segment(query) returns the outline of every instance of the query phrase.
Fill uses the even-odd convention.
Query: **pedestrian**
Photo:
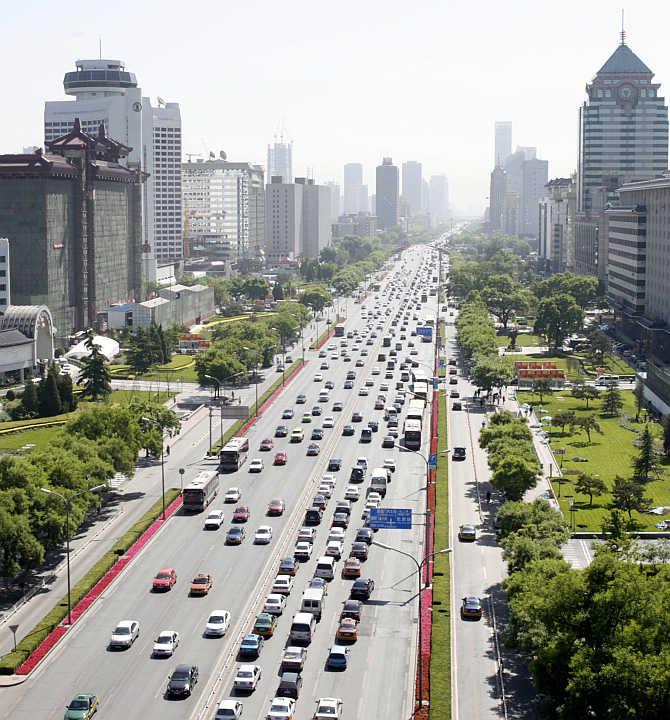
[[[167,456],[170,456],[170,447],[168,444],[166,447],[166,452]]]
[[[487,504],[489,504],[491,500],[491,493],[492,492],[488,491],[486,493],[486,498]]]

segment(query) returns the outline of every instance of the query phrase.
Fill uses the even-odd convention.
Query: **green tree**
[[[252,277],[244,278],[244,294],[252,300],[263,300],[269,295],[269,284],[263,277]]]
[[[508,275],[493,275],[488,280],[483,292],[490,312],[497,317],[506,329],[510,320],[514,315],[526,313],[532,301],[532,296],[523,287],[520,283]]]
[[[142,375],[146,373],[154,362],[154,356],[150,346],[151,343],[148,334],[142,326],[138,326],[135,335],[130,337],[128,341],[125,353],[125,359],[135,375]]]
[[[525,458],[517,456],[507,456],[498,465],[491,477],[491,484],[498,489],[505,492],[506,497],[512,500],[519,500],[527,490],[536,486],[538,477],[537,464],[532,462]]]
[[[4,578],[13,578],[21,571],[35,566],[44,560],[44,548],[35,537],[31,531],[29,519],[25,514],[9,513],[4,503],[0,501],[0,570]]]
[[[551,381],[545,378],[539,378],[534,380],[533,381],[531,387],[532,392],[539,396],[539,401],[541,405],[543,402],[544,395],[551,392]]]
[[[652,475],[658,476],[660,467],[659,462],[659,454],[656,448],[656,442],[648,424],[646,424],[644,429],[637,440],[636,444],[639,450],[639,454],[633,461],[633,477],[636,482],[644,484],[650,481]]]
[[[38,391],[39,413],[40,417],[50,417],[62,413],[62,404],[58,386],[56,364],[52,364],[49,368],[46,376],[40,384]]]
[[[617,475],[614,480],[612,491],[613,500],[612,505],[628,514],[629,520],[632,519],[632,511],[644,512],[649,506],[651,502],[649,498],[644,497],[644,490],[642,484],[633,478],[627,479],[621,477]]]
[[[277,280],[274,284],[272,290],[272,294],[275,301],[284,300],[284,290],[282,284]]]
[[[596,329],[588,335],[589,345],[589,351],[596,362],[603,363],[604,356],[612,351],[612,342],[608,335],[600,330]]]
[[[593,503],[593,495],[601,495],[607,491],[607,487],[604,481],[597,475],[590,475],[582,472],[575,483],[575,491],[582,494],[588,495],[589,499],[589,507],[591,507]]]
[[[141,433],[140,439],[141,447],[149,454],[160,456],[165,432],[179,428],[180,422],[175,413],[160,403],[134,398],[130,404],[130,408],[137,418]]]
[[[332,305],[332,299],[331,295],[325,287],[321,286],[316,286],[304,292],[300,298],[300,302],[304,305],[313,307],[317,314],[321,312],[327,306]]]
[[[472,373],[472,381],[475,385],[488,393],[495,388],[501,388],[510,384],[514,377],[514,370],[508,358],[494,356],[478,355]]]
[[[590,401],[596,399],[600,396],[600,392],[596,387],[580,382],[578,383],[574,383],[571,392],[573,397],[580,400],[584,400],[586,409],[588,410]]]
[[[87,339],[85,345],[89,352],[81,361],[80,382],[83,387],[81,398],[91,398],[95,403],[100,398],[106,398],[111,394],[112,390],[107,358],[102,352],[99,344],[95,343],[93,333],[90,329],[87,334]]]
[[[624,405],[624,402],[620,392],[615,384],[610,384],[603,395],[602,411],[604,415],[611,417],[615,417],[619,415]]]
[[[222,349],[218,348],[214,348],[198,355],[195,362],[195,367],[198,377],[199,384],[204,387],[214,387],[216,395],[218,392],[219,384],[205,376],[211,376],[221,383],[232,384],[239,381],[239,379],[246,375],[247,369],[241,361],[235,356],[226,352]]]
[[[587,415],[589,416],[576,417],[571,427],[573,427],[586,434],[588,443],[591,444],[592,440],[592,433],[603,434],[601,427],[593,415]]]
[[[602,522],[601,529],[603,534],[604,546],[607,551],[616,555],[626,557],[629,553],[632,546],[632,540],[629,534],[629,530],[631,524],[618,509],[611,509],[609,514]]]
[[[530,563],[545,560],[559,560],[562,556],[560,550],[551,541],[545,540],[537,540],[524,535],[515,533],[501,542],[503,549],[503,558],[508,564],[508,571],[513,572],[521,570]]]
[[[560,410],[553,414],[553,424],[561,428],[561,432],[565,434],[565,427],[573,425],[576,417],[575,410]]]
[[[583,311],[577,304],[571,295],[564,293],[553,296],[545,297],[539,301],[534,329],[536,333],[544,335],[552,347],[559,348],[567,336],[581,329],[583,322]]]
[[[29,417],[37,415],[38,409],[38,400],[37,387],[31,378],[29,378],[25,381],[23,393],[21,399],[21,403],[26,415]]]
[[[73,390],[73,385],[71,377],[69,374],[62,373],[57,377],[58,390],[62,407],[62,412],[72,412],[76,407],[76,401]]]
[[[635,421],[639,422],[640,415],[645,403],[644,390],[644,385],[639,378],[636,378],[635,386],[633,391],[635,399],[636,407],[636,412]]]
[[[519,534],[540,541],[549,541],[557,547],[561,547],[569,538],[570,534],[568,527],[561,513],[553,509],[547,500],[539,498],[531,503],[520,501],[508,501],[502,504],[496,516],[497,533],[502,540],[514,534]]]

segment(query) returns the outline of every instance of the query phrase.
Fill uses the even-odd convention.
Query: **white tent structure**
[[[106,336],[94,335],[94,344],[99,345],[102,353],[111,361],[120,351],[120,346],[118,342]],[[86,345],[87,340],[83,340],[71,348],[66,354],[66,358],[80,359],[89,355],[89,350]]]

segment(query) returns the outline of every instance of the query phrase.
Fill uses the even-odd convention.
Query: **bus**
[[[404,423],[403,433],[404,435],[404,443],[405,447],[411,450],[418,450],[421,446],[421,442],[422,424],[420,420],[414,419],[406,419]]]
[[[425,409],[426,404],[425,400],[418,398],[413,397],[409,402],[407,409],[406,416],[407,420],[411,419],[415,419],[421,421],[423,420],[423,416]]]
[[[428,380],[420,379],[422,380],[415,380],[413,385],[412,392],[415,397],[422,400],[427,401],[429,393],[429,384]]]
[[[337,337],[343,337],[345,333],[345,329],[343,325],[336,325],[335,328],[334,336]]]
[[[235,437],[230,440],[223,448],[220,452],[220,471],[231,472],[237,471],[246,460],[249,450],[249,442],[247,437]]]
[[[184,510],[195,512],[202,512],[217,495],[219,487],[219,475],[217,471],[202,471],[193,479],[191,483],[184,488],[182,493]]]

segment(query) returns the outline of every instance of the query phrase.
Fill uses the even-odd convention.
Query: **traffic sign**
[[[411,508],[371,508],[368,522],[368,526],[373,529],[412,529],[412,512]]]
[[[439,388],[439,384],[440,378],[438,377],[434,377],[433,376],[432,381],[433,390],[437,390]]]
[[[437,454],[435,453],[430,453],[429,455],[428,464],[428,468],[431,470],[436,470],[437,468]]]
[[[430,326],[417,326],[416,331],[418,336],[427,336],[432,337],[433,332],[433,328]]]
[[[439,366],[442,368],[446,367],[446,359],[444,358],[440,358],[439,361]]]

